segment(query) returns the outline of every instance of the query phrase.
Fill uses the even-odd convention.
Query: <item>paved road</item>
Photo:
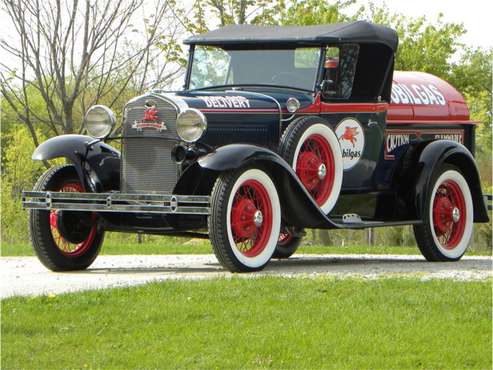
[[[143,284],[152,281],[187,279],[202,279],[233,276],[221,268],[213,255],[157,255],[151,256],[134,255],[130,256],[99,256],[89,270],[66,273],[53,273],[44,268],[35,257],[0,257],[0,298],[18,295],[25,296],[47,294],[57,294],[76,291]],[[388,276],[410,276],[426,279],[484,280],[492,278],[492,259],[488,257],[464,257],[461,261],[452,263],[428,263],[420,256],[378,255],[298,255],[288,260],[281,261],[273,260],[263,272],[252,274],[241,274],[242,277],[269,275],[294,276],[313,276],[324,275],[344,278],[354,276],[372,279]]]

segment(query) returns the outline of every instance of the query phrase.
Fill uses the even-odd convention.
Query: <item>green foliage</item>
[[[184,21],[190,33],[201,33],[222,26],[233,24],[264,24],[301,25],[332,23],[352,20],[356,19],[362,14],[364,7],[360,7],[354,14],[348,16],[346,11],[358,2],[354,0],[337,0],[329,3],[316,0],[289,1],[283,0],[197,0],[194,4],[191,17],[185,17]],[[185,13],[182,8],[181,12]]]
[[[474,95],[481,91],[491,92],[492,88],[492,80],[491,77],[492,71],[493,49],[471,48],[469,47],[464,49],[460,58],[454,65],[449,79],[452,85],[459,87],[464,94]]]
[[[360,7],[353,15],[347,15],[348,8],[356,4],[356,0],[339,0],[332,2],[327,2],[315,0],[305,0],[290,2],[279,0],[272,9],[265,9],[264,14],[254,19],[258,22],[265,21],[261,23],[288,25],[312,25],[334,23],[356,20],[361,14],[364,8]]]
[[[481,161],[489,162],[489,172],[487,177],[491,180],[492,131],[492,71],[493,49],[485,50],[478,48],[467,48],[459,60],[453,66],[449,81],[463,93],[467,101],[471,115],[471,119],[478,123],[476,131],[476,143],[477,153]],[[489,180],[488,184],[492,185]]]
[[[25,127],[19,125],[13,127],[9,134],[2,137],[2,143],[5,147],[2,176],[1,189],[2,226],[1,229],[2,241],[8,243],[20,240],[25,240],[27,237],[27,213],[22,209],[21,202],[21,191],[32,188],[36,178],[43,172],[44,168],[42,162],[30,160],[34,147],[32,141]],[[42,137],[41,133],[37,134]]]
[[[469,107],[471,115],[471,119],[478,123],[476,130],[476,142],[477,154],[487,156],[491,162],[492,148],[492,104],[491,106],[492,98],[491,94],[487,91],[480,91],[473,95],[466,93],[465,97]]]
[[[172,38],[168,36],[163,36],[159,38],[156,46],[164,52],[167,57],[167,63],[177,63],[183,67],[185,67],[187,62],[187,56],[182,43],[177,40]]]
[[[14,125],[24,124],[19,115],[24,116],[29,115],[37,129],[45,135],[53,135],[58,132],[49,127],[44,123],[51,121],[47,111],[45,103],[39,91],[32,86],[28,86],[26,89],[26,94],[20,89],[10,94],[11,100],[16,103],[14,109],[8,102],[7,97],[2,97],[1,102],[1,110],[2,132],[9,132]],[[28,101],[29,107],[28,112],[24,111],[19,99]],[[52,121],[49,126],[53,126]],[[17,97],[17,98],[13,96],[14,93]]]
[[[453,23],[445,23],[441,16],[431,22],[424,17],[414,18],[409,18],[403,15],[391,15],[383,8],[380,9],[372,9],[372,15],[371,19],[376,22],[395,28],[399,35],[399,46],[396,57],[396,69],[401,70],[420,71],[430,73],[446,79],[450,74],[452,67],[450,60],[457,50],[463,46],[459,44],[459,38],[466,32],[462,25]]]
[[[260,23],[266,23],[264,13],[269,15],[273,8],[273,3],[269,0],[196,0],[193,7],[192,17],[185,17],[184,22],[190,32],[195,33],[205,32],[211,29],[231,24]]]

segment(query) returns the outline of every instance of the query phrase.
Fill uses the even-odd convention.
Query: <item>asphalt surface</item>
[[[48,270],[34,257],[0,257],[0,298],[15,296],[30,296],[48,294],[58,294],[70,292],[144,284],[153,281],[207,279],[221,277],[229,278],[233,275],[222,268],[213,255],[128,255],[124,256],[99,256],[88,270],[75,272],[55,273]],[[295,277],[310,277],[324,275],[338,278],[357,277],[368,279],[391,277],[411,277],[423,280],[434,279],[477,280],[492,279],[492,257],[464,257],[461,261],[446,263],[428,263],[421,256],[385,255],[297,255],[287,260],[274,260],[260,273],[235,275],[248,278],[269,275]]]

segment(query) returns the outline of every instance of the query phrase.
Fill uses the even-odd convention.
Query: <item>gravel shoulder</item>
[[[44,268],[35,257],[0,257],[0,298],[15,296],[30,296],[48,294],[59,294],[78,291],[136,285],[157,281],[189,279],[188,280],[224,277],[228,278],[234,275],[222,269],[213,255],[124,255],[120,256],[99,256],[95,262],[88,270],[75,272],[54,273]],[[493,278],[491,257],[467,256],[460,261],[448,263],[427,263],[422,256],[406,255],[366,255],[297,255],[287,260],[273,260],[264,271],[252,274],[235,275],[248,278],[266,275],[296,277],[331,276],[337,278],[356,277],[370,279],[390,277],[405,277],[422,279],[485,280]]]

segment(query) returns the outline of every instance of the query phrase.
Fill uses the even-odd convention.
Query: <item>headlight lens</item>
[[[291,97],[287,99],[287,104],[286,102],[287,109],[290,113],[294,113],[295,112],[300,108],[300,104],[299,100],[293,97]]]
[[[176,123],[177,133],[182,140],[189,143],[197,141],[203,134],[207,127],[206,117],[197,109],[190,108],[183,111],[178,115]]]
[[[90,135],[96,138],[103,138],[110,134],[114,127],[116,122],[115,116],[111,109],[103,105],[94,105],[89,108],[85,114],[84,123],[86,129],[89,134]]]

